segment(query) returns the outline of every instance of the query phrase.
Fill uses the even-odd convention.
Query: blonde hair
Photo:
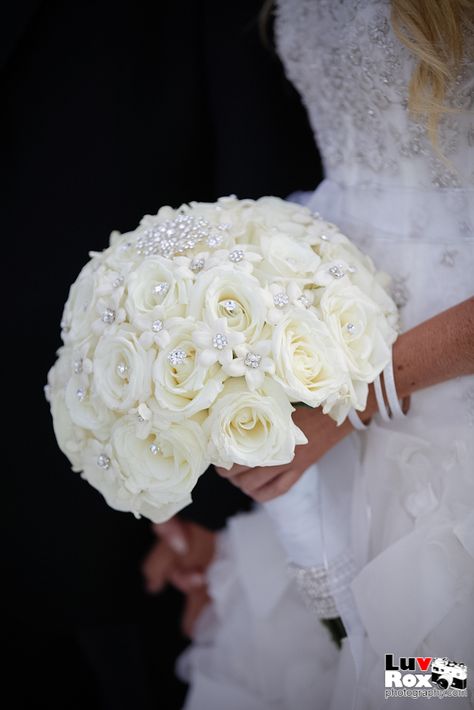
[[[474,0],[391,0],[391,20],[393,29],[398,38],[410,51],[417,61],[409,83],[409,110],[425,121],[432,144],[437,145],[439,120],[442,115],[453,110],[445,104],[447,90],[459,71],[465,50],[464,42],[466,29],[473,30]]]
[[[399,39],[410,51],[417,61],[409,83],[409,110],[425,121],[432,144],[436,147],[438,140],[438,126],[441,115],[453,110],[446,105],[445,100],[448,86],[455,78],[463,59],[465,50],[464,41],[465,31],[474,31],[474,0],[391,0],[391,19],[393,30]],[[260,28],[266,42],[265,29],[275,0],[265,0],[260,15]]]

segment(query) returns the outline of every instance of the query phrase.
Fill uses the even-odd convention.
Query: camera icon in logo
[[[463,690],[467,687],[467,668],[465,664],[455,662],[446,657],[433,659],[431,670],[431,680],[444,690],[452,688]]]

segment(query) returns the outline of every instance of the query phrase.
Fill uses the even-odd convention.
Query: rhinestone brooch
[[[103,453],[98,456],[97,461],[97,466],[102,469],[107,470],[110,468],[111,461],[109,457],[105,454]]]
[[[329,268],[329,272],[334,278],[338,279],[342,278],[345,274],[345,272],[343,268],[339,265],[336,265]]]
[[[244,362],[245,365],[250,368],[254,368],[255,369],[259,367],[261,362],[262,358],[260,355],[252,352],[248,352],[246,356]]]
[[[305,308],[309,308],[311,306],[311,302],[306,296],[302,295],[297,300],[298,303]]]
[[[104,323],[107,324],[111,324],[115,321],[116,315],[114,310],[110,308],[106,308],[102,314],[101,318]]]
[[[214,348],[218,349],[219,350],[223,350],[228,344],[228,339],[226,335],[219,333],[217,333],[213,338],[212,343]]]
[[[182,365],[187,357],[187,353],[182,349],[177,348],[171,351],[168,355],[168,360],[171,365],[176,366]]]
[[[232,315],[235,311],[237,307],[237,302],[231,299],[228,299],[224,301],[223,300],[222,305],[227,314]]]
[[[81,374],[83,370],[83,362],[82,357],[81,359],[75,360],[73,363],[73,370],[74,374]]]
[[[181,214],[173,219],[155,223],[144,228],[135,243],[136,252],[142,256],[160,255],[166,258],[170,258],[184,253],[202,243],[210,247],[217,247],[222,241],[222,232],[228,229],[229,225],[214,226],[204,218],[196,218],[190,215]]]
[[[152,290],[154,295],[161,297],[165,297],[168,292],[170,287],[169,283],[165,282],[161,282],[154,286]]]
[[[122,362],[121,362],[117,365],[116,370],[118,375],[123,378],[124,377],[128,374],[129,369],[126,363]]]
[[[289,301],[289,299],[288,295],[284,292],[279,292],[273,296],[273,302],[276,308],[283,308],[288,305]]]
[[[228,258],[232,263],[238,263],[244,260],[245,254],[243,250],[241,249],[234,249],[229,253]]]
[[[205,262],[204,258],[196,258],[198,259],[194,259],[191,263],[190,268],[194,273],[198,273],[203,269],[205,265]]]

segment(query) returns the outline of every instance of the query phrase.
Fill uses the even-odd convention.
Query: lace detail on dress
[[[322,154],[327,176],[343,184],[397,184],[412,187],[460,187],[474,184],[473,162],[466,172],[465,152],[474,144],[474,128],[470,112],[474,103],[474,72],[472,68],[473,35],[467,37],[466,56],[470,57],[457,78],[447,102],[459,112],[446,115],[441,121],[439,130],[440,148],[449,164],[439,158],[430,143],[425,126],[410,118],[407,110],[408,96],[407,86],[414,64],[412,56],[394,35],[390,22],[390,2],[384,0],[277,0],[276,44],[290,79],[298,89],[307,108]]]

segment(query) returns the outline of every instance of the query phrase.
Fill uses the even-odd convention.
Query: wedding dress
[[[414,394],[408,417],[385,424],[376,417],[367,431],[354,433],[319,461],[315,475],[321,488],[314,513],[324,533],[325,556],[337,554],[333,531],[338,529],[340,546],[349,549],[356,569],[348,586],[352,608],[338,606],[349,635],[339,651],[321,622],[306,607],[287,568],[288,551],[265,506],[231,520],[219,540],[217,556],[208,573],[212,602],[199,619],[193,644],[179,660],[178,671],[191,685],[185,710],[304,710],[308,708],[378,710],[382,707],[424,707],[425,700],[384,699],[384,653],[400,656],[445,656],[474,668],[474,378],[459,378]],[[408,115],[407,86],[415,61],[392,32],[389,0],[279,0],[276,7],[276,43],[288,76],[302,96],[323,158],[326,178],[314,193],[299,197],[315,211],[335,223],[373,259],[377,267],[392,275],[392,293],[400,310],[403,331],[472,295],[474,264],[474,37],[466,35],[466,60],[447,99],[453,110],[442,119],[439,129],[439,153],[432,147],[424,125]],[[468,698],[443,699],[443,708],[471,708]]]

